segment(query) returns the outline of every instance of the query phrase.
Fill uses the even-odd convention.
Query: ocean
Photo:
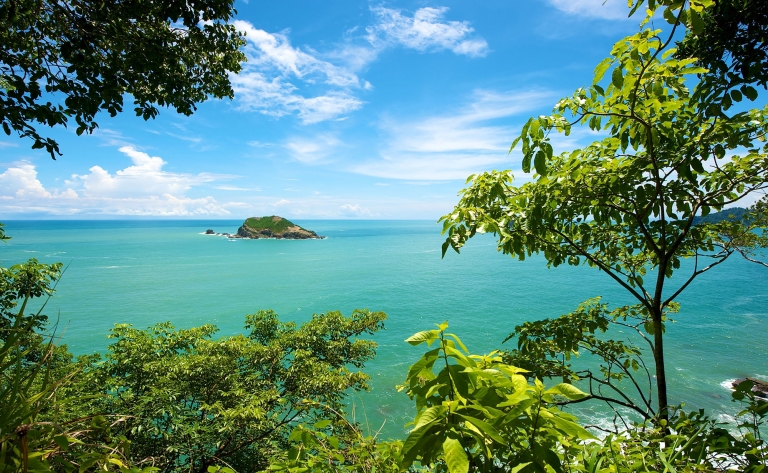
[[[117,323],[129,323],[141,329],[165,320],[184,328],[209,323],[217,325],[222,336],[243,332],[244,316],[260,309],[274,309],[283,320],[306,321],[314,314],[337,309],[348,315],[355,307],[387,312],[386,328],[372,338],[378,343],[377,357],[364,369],[371,377],[371,392],[350,395],[356,419],[373,433],[383,426],[380,437],[402,437],[416,409],[406,395],[394,389],[423,351],[404,342],[409,335],[448,320],[450,332],[458,334],[473,353],[485,353],[497,348],[518,323],[570,313],[581,301],[597,296],[614,306],[634,301],[602,272],[586,267],[547,268],[542,256],[519,261],[498,253],[492,235],[476,236],[459,255],[451,251],[442,259],[440,227],[433,222],[417,221],[296,220],[298,224],[328,237],[323,240],[234,240],[203,234],[206,229],[234,233],[242,221],[178,221],[136,220],[128,221],[6,221],[6,232],[13,240],[0,246],[0,262],[6,267],[33,257],[45,263],[61,261],[68,266],[45,312],[58,320],[62,339],[76,355],[106,350],[108,331]],[[725,419],[739,411],[725,385],[736,377],[753,376],[768,379],[768,269],[735,257],[695,280],[678,299],[682,308],[667,329],[665,342],[670,401],[675,404],[685,403],[686,409],[704,408],[714,417]],[[604,423],[611,417],[603,405],[581,406],[574,412],[584,423]]]

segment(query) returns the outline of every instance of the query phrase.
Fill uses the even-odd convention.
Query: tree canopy
[[[135,114],[145,119],[154,118],[158,113],[158,107],[173,107],[177,112],[187,115],[210,96],[220,98],[233,96],[228,73],[239,71],[244,56],[240,49],[244,36],[227,22],[232,18],[234,0],[157,1],[153,0],[110,1],[92,0],[9,0],[0,3],[0,115],[3,132],[34,140],[32,148],[44,148],[54,158],[61,153],[56,142],[38,131],[39,126],[66,126],[71,118],[77,123],[77,135],[95,130],[97,112],[104,111],[113,116],[122,111],[125,93],[133,97]]]
[[[542,254],[550,266],[587,264],[604,272],[634,297],[647,320],[643,326],[652,339],[657,385],[658,414],[664,417],[667,404],[663,341],[664,321],[676,297],[698,276],[737,252],[753,260],[754,250],[768,246],[765,215],[761,206],[750,220],[693,226],[694,219],[768,188],[768,148],[765,144],[768,127],[768,106],[733,113],[732,102],[757,99],[758,93],[749,83],[723,92],[708,80],[709,71],[697,65],[695,58],[678,58],[672,41],[678,27],[694,31],[705,2],[676,2],[664,10],[672,30],[662,37],[662,31],[647,28],[616,43],[609,56],[596,67],[592,84],[557,102],[552,114],[529,119],[512,145],[522,144],[522,171],[533,173],[532,181],[515,187],[511,171],[495,171],[471,176],[455,210],[442,218],[447,235],[442,254],[451,246],[457,251],[478,231],[497,234],[499,251],[522,259],[535,253]],[[604,137],[582,148],[555,154],[551,135],[568,134],[579,125]],[[688,276],[671,284],[668,279],[682,268]],[[683,268],[681,262],[689,257],[694,263]]]

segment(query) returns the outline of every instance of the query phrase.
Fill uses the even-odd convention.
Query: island
[[[737,207],[732,207],[734,208],[725,209],[721,211],[708,214],[707,216],[696,216],[693,221],[693,225],[697,225],[707,223],[718,223],[722,221],[740,221],[749,220],[749,213],[748,209]]]
[[[299,226],[288,220],[279,216],[267,216],[263,217],[253,217],[246,219],[244,223],[240,226],[236,234],[222,233],[215,233],[212,229],[208,229],[204,234],[211,235],[224,236],[231,239],[291,239],[295,240],[304,239],[324,239],[325,237]]]

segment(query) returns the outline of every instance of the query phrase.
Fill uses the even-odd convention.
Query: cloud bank
[[[0,176],[0,212],[7,214],[21,214],[38,213],[54,215],[90,215],[181,216],[218,216],[230,214],[228,208],[242,206],[238,202],[220,203],[210,196],[194,198],[185,195],[186,191],[201,185],[220,180],[231,179],[235,176],[219,175],[209,173],[191,174],[166,172],[162,169],[166,163],[162,158],[149,155],[130,146],[123,146],[119,150],[132,161],[133,165],[112,173],[97,165],[90,168],[88,174],[76,175],[65,181],[65,189],[46,189],[38,178],[35,166],[28,162],[19,162],[8,167]]]

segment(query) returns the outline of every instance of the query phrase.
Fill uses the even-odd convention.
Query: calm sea
[[[219,327],[221,335],[240,333],[245,315],[267,307],[276,311],[284,320],[305,321],[313,314],[336,309],[348,314],[356,307],[384,311],[389,315],[385,330],[374,337],[379,345],[377,358],[365,368],[372,378],[372,392],[352,396],[357,420],[376,431],[386,419],[383,436],[400,436],[415,410],[405,394],[394,390],[421,352],[402,341],[412,334],[446,321],[475,354],[501,347],[502,340],[522,321],[557,316],[570,311],[585,299],[599,295],[613,305],[633,302],[604,274],[587,267],[563,267],[548,269],[540,256],[521,262],[497,253],[492,236],[477,236],[460,254],[450,253],[441,260],[439,226],[430,221],[297,221],[301,225],[329,238],[322,240],[289,241],[267,240],[233,240],[200,234],[210,228],[218,232],[235,232],[240,221],[209,221],[7,221],[7,232],[13,239],[6,245],[0,244],[0,260],[5,267],[33,257],[43,262],[64,262],[68,267],[46,312],[59,318],[64,341],[76,355],[106,350],[108,332],[115,323],[129,323],[141,328],[166,320],[184,328],[211,322]],[[729,416],[738,410],[723,382],[742,376],[768,376],[768,269],[734,258],[694,281],[679,299],[682,309],[667,330],[666,346],[671,401],[709,410],[714,416]],[[607,413],[600,407],[578,409],[577,414],[586,422],[605,421]]]

